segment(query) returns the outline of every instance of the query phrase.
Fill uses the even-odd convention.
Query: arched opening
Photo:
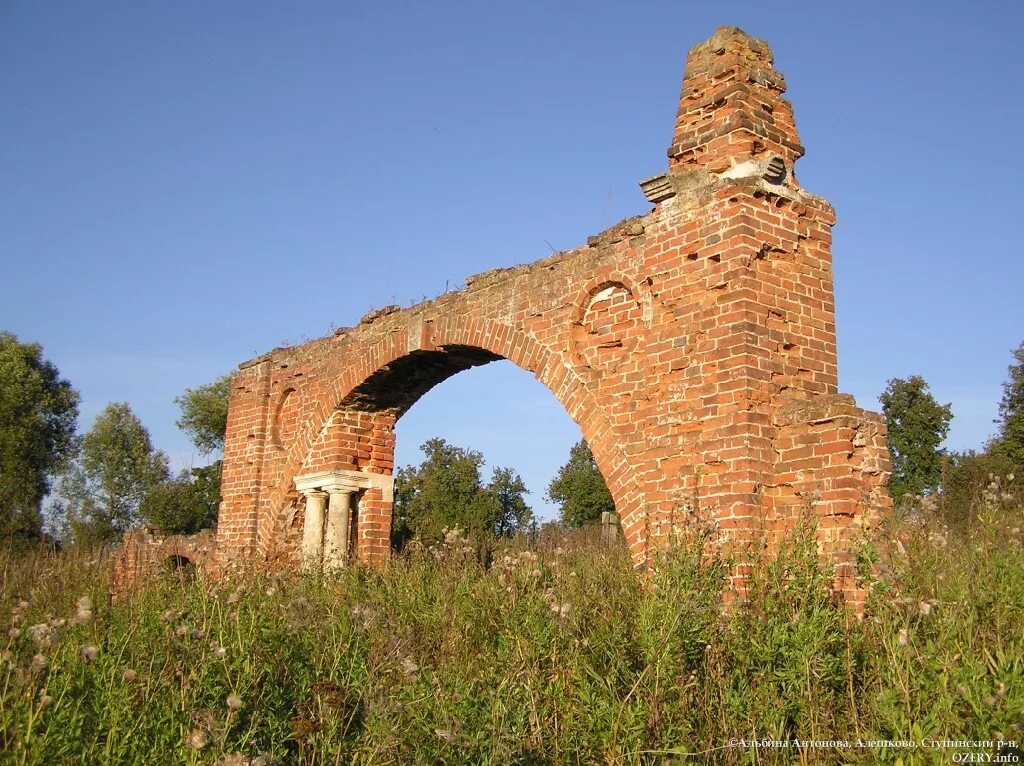
[[[164,559],[162,563],[164,572],[172,576],[182,580],[190,580],[194,578],[195,574],[195,566],[193,561],[186,556],[179,554],[174,554]]]
[[[594,428],[601,421],[578,392],[570,384],[552,386],[543,376],[554,374],[556,383],[564,383],[565,367],[548,366],[539,374],[532,374],[502,355],[475,345],[453,343],[408,351],[377,367],[340,398],[304,462],[303,473],[295,479],[296,486],[306,497],[306,507],[312,509],[303,519],[304,559],[336,565],[351,557],[367,561],[385,557],[392,546],[393,476],[399,465],[419,462],[414,455],[424,440],[413,439],[396,453],[396,427],[400,419],[424,396],[458,373],[490,364],[491,375],[478,370],[456,385],[450,394],[436,397],[456,409],[461,399],[466,408],[480,388],[503,378],[505,386],[514,378],[519,389],[527,388],[534,400],[543,400],[549,421],[561,421],[558,439],[552,443],[542,434],[533,438],[547,444],[548,466],[530,476],[531,501],[540,501],[544,520],[556,516],[556,507],[543,499],[548,482],[568,457],[570,446],[593,433],[604,439],[604,460],[609,463],[614,450],[608,448],[611,433]],[[497,427],[506,432],[522,432],[521,421],[507,404],[491,402],[492,409],[502,408]],[[483,449],[492,445],[452,437],[452,443],[482,451],[492,466],[509,466],[509,461]],[[350,501],[338,499],[338,511],[332,512],[335,494],[359,492],[356,516],[350,520]],[[338,518],[338,543],[330,543],[331,518]],[[331,560],[328,551],[341,545],[342,555]],[[488,413],[477,411],[480,420],[489,420]],[[446,435],[434,429],[426,438]],[[611,490],[605,465],[600,469]]]

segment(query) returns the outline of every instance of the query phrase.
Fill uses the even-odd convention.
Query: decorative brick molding
[[[886,489],[889,466],[883,421],[838,393],[831,244],[834,211],[827,201],[800,188],[793,165],[804,152],[768,46],[734,28],[724,28],[690,51],[667,172],[641,183],[654,208],[588,239],[585,246],[514,269],[497,269],[466,279],[466,288],[404,310],[391,306],[368,313],[358,325],[297,347],[280,348],[240,366],[231,392],[217,539],[220,563],[243,559],[298,565],[307,501],[302,477],[321,474],[357,478],[358,503],[346,552],[365,562],[380,562],[389,556],[392,500],[388,481],[394,469],[394,424],[423,394],[459,371],[504,358],[531,372],[554,394],[581,429],[614,496],[623,534],[639,564],[651,550],[653,530],[695,502],[735,544],[777,540],[805,513],[818,519],[821,550],[837,557],[839,587],[852,593],[851,543],[891,506]]]

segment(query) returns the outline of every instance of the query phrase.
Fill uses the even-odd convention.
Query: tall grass
[[[722,610],[729,562],[701,562],[699,540],[660,557],[652,577],[637,575],[625,551],[567,541],[532,551],[515,545],[497,549],[486,563],[456,534],[435,551],[414,550],[379,571],[355,567],[330,578],[249,574],[218,582],[172,576],[119,600],[109,599],[109,561],[80,550],[0,559],[0,619],[9,631],[0,668],[0,764],[330,764],[949,763],[956,749],[856,747],[857,740],[1024,739],[1024,576],[1020,508],[991,507],[970,530],[956,535],[936,522],[903,523],[887,533],[890,544],[864,553],[880,561],[862,621],[832,598],[809,531],[795,535],[781,556],[756,567],[746,600]],[[849,748],[797,745],[809,740],[847,740]],[[788,742],[786,748],[752,747],[760,739]]]

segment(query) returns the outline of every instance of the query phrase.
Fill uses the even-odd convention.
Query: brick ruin
[[[588,239],[586,245],[521,267],[489,271],[466,279],[465,288],[406,309],[391,306],[368,313],[358,325],[299,346],[277,349],[241,365],[231,389],[216,553],[219,566],[246,559],[274,566],[339,566],[349,560],[378,563],[390,557],[394,424],[428,390],[463,370],[504,358],[535,374],[581,428],[612,493],[626,542],[639,565],[672,525],[699,512],[711,518],[724,538],[733,544],[774,543],[807,514],[816,520],[820,550],[836,560],[836,586],[849,594],[856,594],[851,546],[890,506],[884,420],[838,392],[831,243],[835,214],[829,202],[802,189],[793,170],[803,153],[781,75],[774,67],[770,48],[735,28],[725,27],[689,52],[666,172],[639,183],[653,208]]]

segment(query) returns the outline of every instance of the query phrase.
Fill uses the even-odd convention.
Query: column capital
[[[352,492],[371,487],[371,481],[368,474],[358,471],[337,469],[329,471],[317,472],[295,477],[294,481],[297,491],[304,493],[310,490],[319,490],[329,492],[345,491]]]
[[[308,500],[312,498],[319,499],[326,499],[329,495],[329,493],[318,489],[299,489],[300,493]]]

